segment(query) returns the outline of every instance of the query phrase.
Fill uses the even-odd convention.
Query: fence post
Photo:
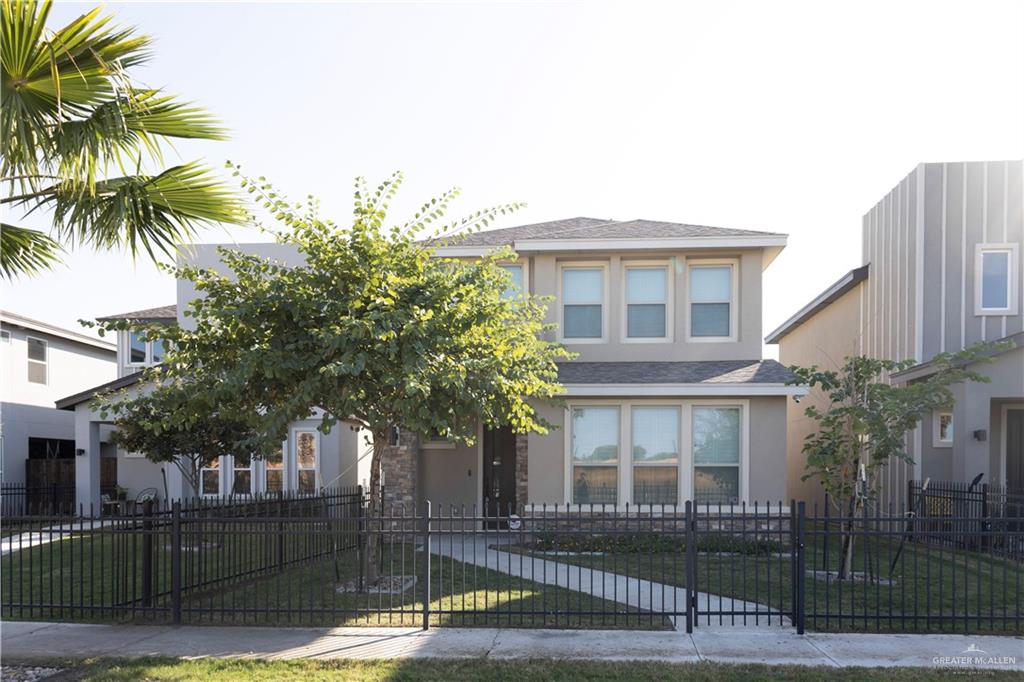
[[[988,483],[983,483],[981,487],[981,516],[982,520],[981,525],[981,547],[983,551],[987,550],[990,545],[990,536],[989,534],[991,527],[989,520],[988,505]]]
[[[805,530],[806,504],[803,500],[797,503],[796,526],[796,587],[794,595],[795,624],[799,635],[803,635],[805,631],[805,589],[806,583],[805,552]]]
[[[144,607],[151,607],[153,594],[153,529],[152,516],[153,512],[151,500],[146,500],[143,504],[143,531],[142,554],[142,602]]]
[[[685,503],[685,553],[686,589],[686,633],[692,633],[696,616],[696,553],[697,549],[694,513],[694,503],[688,499]]]
[[[427,500],[425,506],[425,516],[423,520],[423,546],[424,550],[423,575],[423,615],[422,630],[429,630],[431,594],[431,535],[430,531],[431,507],[431,502]]]
[[[175,625],[180,625],[182,621],[182,594],[181,565],[182,551],[181,506],[180,500],[174,500],[172,508],[171,544],[171,598],[172,620]]]
[[[283,519],[284,517],[284,503],[283,497],[278,499],[277,506],[277,511],[278,521],[277,526],[278,550],[277,567],[279,572],[283,571],[285,562],[285,527]]]

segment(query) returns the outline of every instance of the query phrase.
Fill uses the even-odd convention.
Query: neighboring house
[[[0,311],[0,383],[3,401],[0,405],[0,482],[44,487],[54,484],[70,485],[74,483],[75,434],[73,416],[55,408],[55,401],[68,394],[116,377],[115,346],[100,339],[5,311]]]
[[[969,482],[982,473],[986,483],[1024,488],[1024,318],[1020,302],[1024,278],[1020,257],[1024,244],[1024,180],[1021,161],[920,164],[863,217],[863,265],[845,275],[767,337],[767,343],[777,343],[782,364],[836,368],[846,355],[861,354],[881,358],[914,360],[919,364],[890,378],[895,382],[908,382],[925,376],[936,353],[957,351],[981,341],[1006,340],[1013,348],[998,354],[992,363],[979,363],[974,369],[992,378],[992,383],[969,383],[955,386],[956,405],[930,415],[907,442],[914,464],[896,463],[882,475],[887,499],[895,505],[904,504],[909,478]],[[814,425],[802,414],[808,402],[789,406],[789,477],[791,493],[808,499],[820,497],[820,486],[813,482],[800,483],[805,460],[800,446]]]
[[[140,334],[120,330],[117,334],[117,378],[58,400],[57,405],[73,423],[76,438],[85,452],[83,457],[76,458],[78,503],[98,505],[99,499],[100,463],[95,453],[116,458],[117,482],[132,499],[145,489],[155,488],[159,500],[190,497],[193,493],[175,465],[152,462],[141,453],[127,452],[111,444],[112,425],[91,407],[91,401],[97,394],[121,389],[131,392],[146,389],[140,381],[144,367],[160,364],[164,345],[158,340],[143,341]],[[227,455],[201,472],[199,494],[205,496],[245,495],[284,490],[314,491],[318,488],[359,484],[359,460],[367,450],[360,431],[336,427],[328,436],[316,430],[320,419],[315,418],[290,425],[289,436],[277,457],[245,463]],[[179,285],[179,300],[184,303],[106,316],[99,320],[127,320],[170,325],[186,323],[178,313],[192,297],[191,291],[183,296]],[[255,250],[264,245],[251,245]]]
[[[509,245],[520,257],[507,265],[518,288],[553,298],[547,320],[558,325],[554,337],[580,356],[561,365],[560,379],[566,387],[565,406],[541,406],[542,415],[557,428],[547,435],[515,435],[507,430],[482,430],[476,444],[465,446],[399,430],[384,459],[384,479],[390,500],[410,504],[429,499],[450,509],[517,504],[676,504],[692,498],[700,504],[786,500],[786,397],[805,392],[786,383],[792,375],[775,361],[762,359],[762,272],[785,246],[787,236],[780,234],[640,220],[624,222],[578,218],[474,233],[437,255],[471,259]],[[317,433],[313,421],[295,425],[284,447],[286,471],[302,466],[303,443],[317,443],[318,484],[360,482],[367,477],[360,432],[336,428],[330,437]],[[99,417],[89,412],[85,395],[62,401],[62,406],[78,409],[79,430],[99,436]],[[294,249],[274,244],[250,244],[235,247],[297,264],[300,257]],[[220,267],[217,245],[193,246],[189,260],[203,267]],[[195,294],[188,282],[178,282],[178,324],[186,324],[180,313]],[[296,488],[302,479],[289,472],[284,487]],[[266,474],[252,472],[251,481],[266,480]],[[221,461],[221,470],[231,470],[230,461]]]

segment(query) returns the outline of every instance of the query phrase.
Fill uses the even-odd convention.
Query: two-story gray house
[[[904,504],[909,479],[969,482],[982,473],[982,482],[1024,489],[1024,317],[1021,302],[1024,274],[1020,263],[1024,244],[1024,175],[1021,161],[919,164],[863,217],[863,265],[843,276],[767,337],[767,343],[778,343],[781,363],[837,367],[846,355],[861,354],[879,358],[915,360],[917,365],[890,378],[896,382],[911,382],[932,371],[928,361],[938,353],[956,351],[982,341],[1006,341],[1009,348],[996,354],[991,363],[980,363],[974,368],[991,378],[991,383],[968,383],[954,387],[955,405],[930,415],[910,437],[907,448],[915,461],[887,467],[882,484],[894,506]],[[800,445],[814,425],[803,416],[806,402],[789,406],[789,480],[791,493],[807,500],[821,496],[816,483],[799,481],[805,467]]]
[[[554,338],[579,355],[559,368],[566,391],[564,406],[541,406],[544,416],[558,428],[546,435],[519,436],[504,430],[482,430],[472,447],[399,431],[385,460],[384,481],[391,500],[412,503],[428,499],[447,506],[548,504],[671,505],[690,499],[703,503],[785,500],[786,400],[804,389],[785,384],[792,376],[778,362],[762,359],[762,275],[787,242],[783,234],[639,220],[627,221],[576,218],[476,233],[438,251],[440,257],[475,258],[499,247],[511,247],[518,259],[505,265],[519,290],[552,297],[547,320],[558,325]],[[325,436],[310,422],[296,425],[282,448],[282,462],[257,462],[241,473],[228,456],[209,477],[209,494],[243,494],[273,489],[363,482],[367,451],[361,435],[340,428]],[[61,401],[61,407],[78,410],[79,431],[102,441],[102,428],[88,406],[92,391]],[[284,262],[298,262],[296,252],[275,243],[238,246]],[[217,266],[216,244],[192,247],[189,258],[204,266]],[[180,314],[195,293],[188,282],[179,282],[175,323],[190,323]],[[124,334],[119,344],[122,355],[133,352],[133,340]],[[267,468],[271,463],[287,473],[271,480]],[[135,350],[141,362],[152,360],[148,348]]]

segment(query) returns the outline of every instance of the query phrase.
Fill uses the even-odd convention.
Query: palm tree
[[[194,161],[163,169],[163,149],[170,138],[225,139],[225,129],[204,109],[131,81],[126,71],[148,59],[151,38],[113,23],[113,17],[95,8],[54,32],[44,29],[51,7],[51,0],[2,0],[0,112],[0,179],[6,191],[0,201],[6,212],[15,207],[27,214],[40,210],[52,212],[53,226],[50,234],[4,222],[0,227],[0,274],[9,278],[37,273],[58,263],[64,246],[87,245],[100,249],[125,248],[135,257],[141,250],[154,260],[193,236],[199,227],[215,223],[241,223],[246,215],[240,198],[207,167]]]

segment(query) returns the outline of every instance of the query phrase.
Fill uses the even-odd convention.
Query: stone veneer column
[[[416,487],[418,476],[418,468],[419,456],[417,435],[402,429],[397,445],[387,445],[382,455],[381,469],[384,479],[384,507],[386,511],[394,506],[397,512],[403,508],[408,514],[417,511]]]
[[[515,433],[515,501],[518,508],[522,510],[528,502],[528,434]]]

